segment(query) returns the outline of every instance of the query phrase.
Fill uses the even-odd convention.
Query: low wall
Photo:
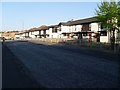
[[[73,40],[75,39],[71,39],[63,38],[65,39],[61,38],[24,38],[22,39],[16,39],[19,40],[30,40],[34,41],[37,40],[38,42],[38,40],[43,42],[54,43],[59,43],[62,42],[60,43],[64,42],[72,40]]]
[[[105,43],[95,42],[90,42],[82,40],[77,40],[70,38],[72,39],[64,38],[65,39],[61,38],[62,39],[54,38],[25,38],[21,39],[16,39],[19,40],[26,40],[30,42],[39,43],[45,42],[43,43],[45,44],[49,44],[49,45],[53,44],[57,44],[60,43],[58,44],[62,43],[60,44],[71,45],[78,45],[84,47],[96,48],[102,50],[106,50],[111,51],[111,48],[109,43]],[[111,52],[116,52],[120,53],[120,44],[116,44],[115,46],[115,50]]]

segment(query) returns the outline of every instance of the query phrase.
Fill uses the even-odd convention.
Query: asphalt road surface
[[[1,70],[2,68],[2,74],[1,72],[2,76],[2,81],[1,79],[2,83],[2,89],[5,90],[3,89],[14,88],[43,88],[42,86],[38,84],[36,80],[32,77],[33,76],[29,74],[28,76],[25,70],[24,71],[23,65],[22,65],[20,60],[17,60],[19,59],[15,56],[14,55],[4,44],[2,47],[2,66]]]
[[[0,89],[2,89],[2,44],[0,40]]]
[[[112,57],[111,55],[85,49],[79,48],[78,49],[73,47],[68,48],[67,46],[56,46],[40,44],[39,45],[27,42],[23,42],[18,41],[14,42],[7,42],[7,46],[19,60],[24,64],[25,68],[24,68],[27,73],[28,69],[29,71],[39,84],[47,88],[114,88],[119,87],[119,68],[118,57],[114,55]],[[12,78],[11,81],[12,83]]]

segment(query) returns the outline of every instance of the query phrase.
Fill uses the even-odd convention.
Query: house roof
[[[66,25],[74,25],[83,24],[95,22],[98,22],[98,19],[95,17],[89,17],[91,18],[81,19],[73,21],[70,21],[66,22]]]
[[[50,25],[49,28],[54,28],[58,27],[58,25]]]
[[[48,26],[44,25],[41,26],[36,29],[36,31],[43,30],[47,30],[48,28]]]
[[[26,30],[22,32],[18,33],[21,34],[22,34],[35,31],[43,30],[47,30],[48,28],[48,26],[44,25],[41,26],[37,28],[32,28],[28,30]]]
[[[98,22],[98,19],[95,17],[92,17],[88,18],[82,19],[71,21],[65,22],[61,22],[57,25],[53,25],[49,26],[49,28],[58,27],[60,25],[69,26],[74,25],[85,24],[89,23]]]
[[[49,28],[56,28],[60,26],[60,25],[67,26],[68,24],[68,22],[60,22],[59,24],[55,25],[50,25]]]
[[[24,34],[24,32],[20,32],[19,35],[22,34]],[[17,35],[18,35],[18,34],[17,33]]]
[[[97,18],[96,19],[96,15],[95,17],[85,18],[86,19],[73,20],[65,22],[60,22],[59,24],[55,25],[51,25],[49,26],[43,25],[37,28],[32,28],[21,33],[21,34],[24,33],[32,32],[33,31],[46,30],[49,28],[56,28],[60,26],[61,25],[67,26],[78,25],[90,23],[97,22],[99,22]]]
[[[70,24],[67,22],[60,22],[59,24],[55,25],[50,25],[49,28],[56,28],[60,26],[61,25],[66,26]]]
[[[65,25],[66,27],[67,23],[68,22],[61,22],[57,25],[59,26],[60,25]]]
[[[29,32],[34,31],[38,29],[36,28],[32,28],[27,31]]]

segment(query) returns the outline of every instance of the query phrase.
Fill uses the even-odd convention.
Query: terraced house
[[[97,17],[92,17],[90,18],[82,19],[69,22],[69,24],[68,25],[70,30],[68,31],[71,31],[70,36],[72,33],[72,36],[76,36],[80,39],[85,39],[89,41],[102,42],[108,42],[108,36],[107,31],[103,30],[105,29],[103,28],[102,27],[99,23],[99,21],[95,18]]]
[[[110,35],[108,31],[107,32],[106,28],[103,28],[100,24],[96,17],[91,17],[89,18],[82,19],[76,20],[72,20],[65,22],[60,22],[59,24],[55,25],[45,26],[47,25],[42,25],[42,26],[37,28],[33,28],[29,30],[24,32],[23,34],[22,32],[22,36],[26,37],[25,38],[29,37],[30,38],[67,38],[71,39],[69,38],[81,39],[85,40],[89,42],[93,41],[96,42],[104,42],[108,43],[110,39]],[[118,38],[118,34],[116,30],[115,34],[115,38]]]

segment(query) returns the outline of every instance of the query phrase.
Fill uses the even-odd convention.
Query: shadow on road
[[[28,76],[28,72],[25,72],[25,67],[22,67],[25,65],[21,65],[23,64],[18,60],[19,59],[15,57],[17,56],[13,56],[15,55],[10,51],[6,45],[3,45],[2,48],[2,80],[3,78],[2,83],[2,87],[3,89],[10,88],[43,88],[42,86],[38,84],[30,74],[30,72]]]
[[[20,58],[20,57],[22,57],[21,61],[27,61],[23,63],[27,63],[28,67],[30,68],[32,63],[32,66],[34,72],[35,70],[37,75],[40,71],[39,76],[36,76],[37,79],[40,75],[40,77],[43,81],[48,82],[48,86],[52,84],[51,83],[55,84],[59,86],[59,82],[53,77],[61,78],[61,77],[65,79],[61,80],[67,82],[66,84],[70,87],[86,87],[86,84],[88,88],[89,87],[93,86],[94,87],[119,87],[119,83],[120,77],[116,75],[117,69],[116,71],[117,67],[116,65],[119,63],[119,58],[120,56],[116,54],[106,53],[98,50],[80,47],[76,46],[64,45],[56,45],[58,44],[50,45],[44,44],[44,42],[38,43],[23,41],[13,41],[12,43],[8,42],[8,46],[10,49],[10,50],[6,47],[4,45],[3,49],[4,57],[3,68],[6,69],[3,73],[7,75],[4,78],[5,81],[7,76],[8,78],[7,74],[11,73],[9,67],[4,66],[6,65],[11,67],[10,68],[14,66],[13,63],[13,61],[16,67],[15,68],[19,66],[17,61],[19,61],[12,53],[12,52],[10,51],[15,50],[14,54]],[[66,81],[71,79],[76,82],[77,81],[79,80],[79,83],[83,81],[81,80],[85,81],[84,86],[82,82],[79,86],[77,82],[76,84],[75,82],[73,86],[70,86],[73,84],[72,81],[70,83]],[[15,71],[19,71],[21,70],[20,68],[16,70],[12,69]],[[11,54],[7,52],[6,53],[4,52],[8,50],[10,52],[11,52]],[[25,84],[28,85],[32,85],[30,84],[34,82],[34,80],[29,84]],[[21,52],[17,53],[18,49]],[[23,52],[26,52],[25,56],[23,53]],[[92,78],[92,80],[91,81],[88,79]],[[62,71],[63,75],[63,77],[61,74]],[[27,51],[31,50],[31,52],[29,52]],[[24,56],[25,58],[27,58],[23,60]],[[31,61],[29,64],[28,61]],[[75,73],[70,73],[70,72],[74,72]],[[5,72],[6,70],[9,72]],[[41,73],[41,70],[42,71],[44,72]],[[82,78],[79,76],[83,76]],[[39,62],[37,61],[42,60]],[[13,78],[16,76],[14,75],[15,76],[11,78]],[[55,81],[56,83],[52,82]],[[58,56],[62,55],[61,56],[61,57]],[[117,77],[118,79],[118,80],[116,79]],[[66,87],[64,84],[63,87],[65,86]],[[10,61],[5,61],[8,60]],[[36,60],[35,62],[33,61]],[[35,66],[37,65],[38,67]],[[77,75],[77,80],[76,78]],[[10,79],[9,82],[10,84]],[[41,79],[40,82],[41,84]],[[6,83],[8,82],[3,82]],[[66,69],[66,73],[65,71]],[[73,78],[72,76],[73,74]],[[46,79],[47,77],[47,81]],[[49,79],[49,83],[48,81]],[[87,83],[88,81],[88,85]]]

